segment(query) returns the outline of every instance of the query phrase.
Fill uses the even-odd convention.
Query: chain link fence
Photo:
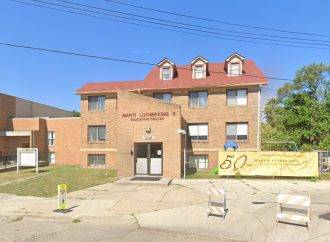
[[[4,171],[12,169],[9,169],[17,166],[17,154],[11,154],[13,155],[0,156],[0,170]],[[41,166],[47,165],[48,163],[48,152],[38,152],[38,156],[39,164],[41,164]]]
[[[319,151],[318,153],[319,161],[319,165],[320,173],[323,173],[330,172],[330,151]]]

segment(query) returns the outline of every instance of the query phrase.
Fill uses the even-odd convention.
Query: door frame
[[[161,142],[134,142],[134,176],[138,175],[142,176],[145,174],[137,174],[136,171],[137,156],[136,158],[137,150],[137,145],[146,145],[147,147],[147,174],[144,176],[162,176],[163,174],[163,143]],[[150,153],[150,146],[154,144],[159,144],[161,147],[161,152],[162,150],[161,157],[161,174],[150,174],[150,164],[151,160]]]

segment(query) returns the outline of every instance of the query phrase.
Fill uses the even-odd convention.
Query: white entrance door
[[[140,143],[135,145],[135,174],[138,175],[162,175],[162,144],[160,143]]]
[[[158,143],[153,143],[155,144],[150,144],[150,170],[149,174],[152,175],[161,175],[162,173],[162,144]]]
[[[136,147],[136,158],[135,173],[138,175],[147,175],[148,173],[148,149],[147,144],[137,144]]]

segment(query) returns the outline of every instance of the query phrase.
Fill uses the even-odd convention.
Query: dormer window
[[[161,79],[164,80],[171,80],[171,67],[167,66],[165,66],[161,68]]]
[[[200,56],[198,56],[190,62],[192,67],[192,78],[195,79],[199,79],[206,78],[206,76],[208,65],[208,60]]]
[[[195,65],[194,68],[194,79],[200,79],[204,78],[204,74],[205,70],[204,69],[204,65]]]
[[[239,76],[243,74],[244,59],[246,58],[241,55],[236,53],[231,54],[226,60],[225,65],[225,69],[227,70],[228,76]]]
[[[166,58],[160,62],[158,63],[159,69],[160,79],[165,81],[172,80],[174,77],[176,72],[176,68],[174,62]]]
[[[231,76],[239,76],[241,73],[240,67],[240,63],[230,63],[230,68],[229,72]]]

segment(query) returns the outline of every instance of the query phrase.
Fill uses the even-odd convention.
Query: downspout
[[[258,99],[258,113],[257,130],[257,151],[261,150],[260,149],[260,127],[261,111],[261,84],[259,84]]]

